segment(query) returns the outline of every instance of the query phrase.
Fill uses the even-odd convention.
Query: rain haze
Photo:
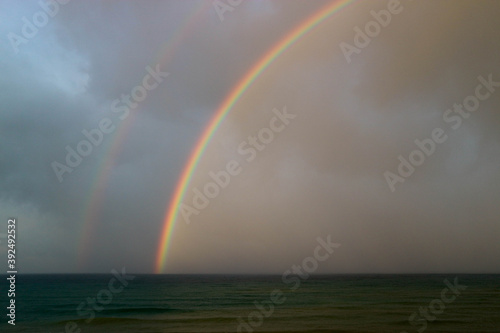
[[[499,21],[500,1],[402,1],[384,24],[366,25],[392,1],[343,1],[346,5],[317,24],[277,55],[240,95],[213,133],[189,180],[168,246],[162,273],[281,273],[313,253],[319,238],[341,244],[333,256],[318,267],[317,273],[500,273],[500,113]],[[333,1],[244,1],[233,6],[227,1],[66,1],[45,21],[31,22],[42,9],[38,1],[0,1],[0,207],[1,233],[7,234],[7,218],[17,217],[18,270],[24,273],[107,273],[114,268],[127,267],[128,272],[155,273],[169,207],[194,148],[228,96],[263,57],[299,25]],[[6,255],[5,239],[0,237],[2,257]]]

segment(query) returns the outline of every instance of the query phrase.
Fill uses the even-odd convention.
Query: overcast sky
[[[195,193],[211,181],[210,173],[225,169],[228,161],[238,161],[240,171],[198,215],[191,215],[189,225],[180,213],[172,238],[165,271],[171,273],[281,273],[314,253],[318,236],[342,244],[328,260],[320,263],[316,273],[500,272],[500,82],[499,1],[401,1],[398,14],[391,14],[391,21],[364,41],[355,34],[374,18],[372,11],[386,10],[388,1],[355,1],[316,27],[278,57],[242,96],[219,127],[197,167],[183,203],[194,208]],[[3,236],[8,217],[17,217],[17,259],[19,272],[103,272],[123,267],[132,272],[153,273],[165,213],[189,154],[222,101],[242,77],[276,42],[330,1],[246,1],[224,12],[210,1],[73,1],[51,8],[53,17],[44,16],[38,1],[1,1],[0,8],[0,215]],[[271,119],[285,110],[291,116],[266,144],[250,153],[249,135],[268,138]],[[473,112],[452,109],[466,100]],[[85,145],[85,133],[94,133],[95,144]],[[67,158],[68,152],[80,149],[86,156]],[[398,167],[412,157],[420,166]],[[7,253],[6,239],[0,235],[0,252]],[[426,142],[427,156],[414,142]],[[128,103],[121,96],[136,94]]]

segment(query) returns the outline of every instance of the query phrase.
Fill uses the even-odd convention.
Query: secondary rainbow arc
[[[134,122],[136,115],[142,105],[142,102],[138,109],[131,110],[130,115],[126,119],[115,122],[116,129],[112,136],[104,146],[105,152],[102,160],[97,167],[89,185],[89,194],[85,202],[82,214],[83,222],[78,233],[79,237],[77,247],[77,267],[83,270],[91,253],[92,245],[92,240],[95,236],[97,225],[97,221],[102,208],[109,179],[112,173],[114,164],[118,157],[129,132]],[[212,9],[211,3],[204,1],[200,1],[199,3],[192,6],[192,9],[184,19],[181,25],[172,33],[161,47],[151,66],[159,65],[162,70],[166,70],[165,65],[175,57],[180,47],[181,43],[190,37],[196,30],[195,28],[199,22],[203,14]]]

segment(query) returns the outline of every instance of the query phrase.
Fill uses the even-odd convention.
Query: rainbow
[[[104,200],[108,183],[114,164],[120,153],[128,133],[129,133],[134,122],[136,115],[141,110],[137,109],[131,111],[128,117],[120,122],[115,124],[117,128],[110,142],[105,145],[105,149],[104,156],[106,156],[97,167],[93,180],[89,185],[89,195],[85,203],[82,217],[83,221],[82,226],[79,232],[80,238],[78,241],[78,258],[77,265],[79,269],[84,270],[86,264],[91,253],[91,240],[96,232],[97,224]],[[160,48],[152,64],[153,68],[157,63],[163,71],[169,69],[165,67],[174,57],[182,42],[188,38],[196,31],[196,27],[204,13],[211,9],[211,3],[206,1],[201,1],[193,6],[181,25],[172,34]],[[138,105],[140,107],[147,102],[147,100]]]
[[[233,106],[256,79],[272,62],[294,43],[308,32],[333,14],[345,7],[355,0],[335,0],[318,11],[300,24],[291,31],[268,51],[242,78],[226,97],[217,110],[195,146],[189,158],[175,189],[165,216],[158,249],[155,270],[157,274],[163,272],[170,243],[173,231],[178,214],[180,205],[183,199],[197,165],[213,135]]]

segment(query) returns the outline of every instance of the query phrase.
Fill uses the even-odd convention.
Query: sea
[[[129,275],[117,271],[113,273],[94,275],[17,275],[15,285],[15,322],[9,316],[8,278],[3,274],[0,284],[1,314],[0,332],[28,332],[59,333],[100,332],[107,333],[122,332],[271,332],[275,333],[296,332],[310,333],[373,332],[395,333],[426,332],[500,332],[500,275],[349,275],[309,276],[304,272],[299,276],[227,275]]]

